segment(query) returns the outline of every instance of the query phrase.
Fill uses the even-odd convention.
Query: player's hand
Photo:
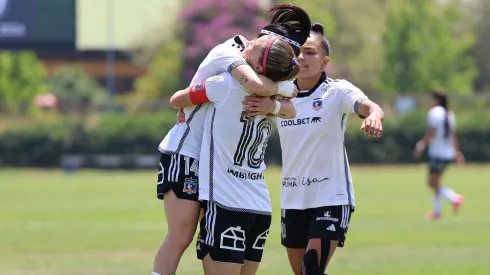
[[[186,122],[185,118],[185,114],[183,110],[184,109],[179,109],[178,113],[177,114],[177,124],[184,123]]]
[[[375,114],[371,114],[364,120],[360,128],[360,130],[364,131],[369,137],[381,137],[383,130],[382,123],[382,119],[379,115]]]
[[[291,99],[297,97],[297,96],[299,92],[299,91],[296,85],[294,87],[293,97],[289,99]]]
[[[247,115],[252,116],[262,115],[266,115],[274,112],[275,108],[275,102],[272,98],[268,97],[248,96],[247,95],[242,102],[243,106],[243,110],[247,112]]]
[[[465,158],[462,152],[458,150],[457,152],[456,150],[456,157],[455,159],[457,164],[460,165],[464,164],[465,160]]]

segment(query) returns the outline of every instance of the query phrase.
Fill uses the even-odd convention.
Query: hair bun
[[[314,32],[319,33],[323,35],[324,35],[324,28],[322,24],[317,22],[316,22],[312,24],[311,29]]]

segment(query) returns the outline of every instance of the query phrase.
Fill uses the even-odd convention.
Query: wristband
[[[273,115],[277,115],[279,112],[281,108],[281,102],[276,100],[275,101],[275,105],[276,103],[275,109],[272,113]]]
[[[292,81],[281,81],[277,83],[278,85],[278,93],[276,94],[289,98],[293,97],[295,85],[294,84]]]
[[[189,96],[191,101],[193,105],[196,105],[204,103],[209,102],[209,100],[206,93],[206,85],[204,81],[203,83],[199,83],[195,85],[190,88]]]

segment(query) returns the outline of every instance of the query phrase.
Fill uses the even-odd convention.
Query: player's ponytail
[[[444,131],[444,137],[447,138],[450,136],[451,128],[450,130],[449,117],[449,109],[447,96],[444,92],[438,91],[436,91],[432,93],[433,97],[438,101],[439,106],[443,107],[445,110]]]
[[[279,4],[271,7],[268,12],[270,13],[272,17],[269,25],[264,27],[258,37],[265,35],[272,34],[278,35],[292,46],[296,55],[299,55],[301,45],[305,43],[309,36],[311,21],[307,12],[301,8],[292,4]]]
[[[330,44],[328,40],[326,38],[324,32],[324,28],[322,24],[320,23],[314,23],[311,27],[311,36],[315,38],[319,43],[324,51],[324,52],[326,56],[330,56]]]

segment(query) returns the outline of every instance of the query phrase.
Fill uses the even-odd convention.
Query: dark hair
[[[296,43],[290,43],[296,55],[299,55],[300,50],[297,44],[302,45],[305,43],[309,36],[311,21],[307,12],[303,9],[292,4],[279,4],[271,7],[268,12],[272,17],[269,25],[264,27],[258,37],[270,34],[266,32],[272,32],[278,35],[282,36],[295,42]]]
[[[445,129],[444,137],[447,138],[448,138],[450,134],[449,115],[449,111],[447,95],[444,92],[440,91],[436,91],[432,92],[432,97],[438,101],[438,105],[444,108],[446,112],[446,114],[444,124],[444,131]]]
[[[324,29],[322,24],[317,22],[311,26],[311,36],[315,38],[320,44],[323,49],[326,56],[330,56],[330,44],[328,40],[326,38],[324,34]]]
[[[287,80],[290,80],[296,76],[299,71],[299,67],[295,59],[295,54],[293,49],[291,45],[287,42],[279,38],[278,36],[270,35],[268,41],[267,46],[262,49],[259,61],[262,64],[265,55],[266,58],[265,63],[265,68],[263,65],[263,74],[270,79],[275,82]]]

